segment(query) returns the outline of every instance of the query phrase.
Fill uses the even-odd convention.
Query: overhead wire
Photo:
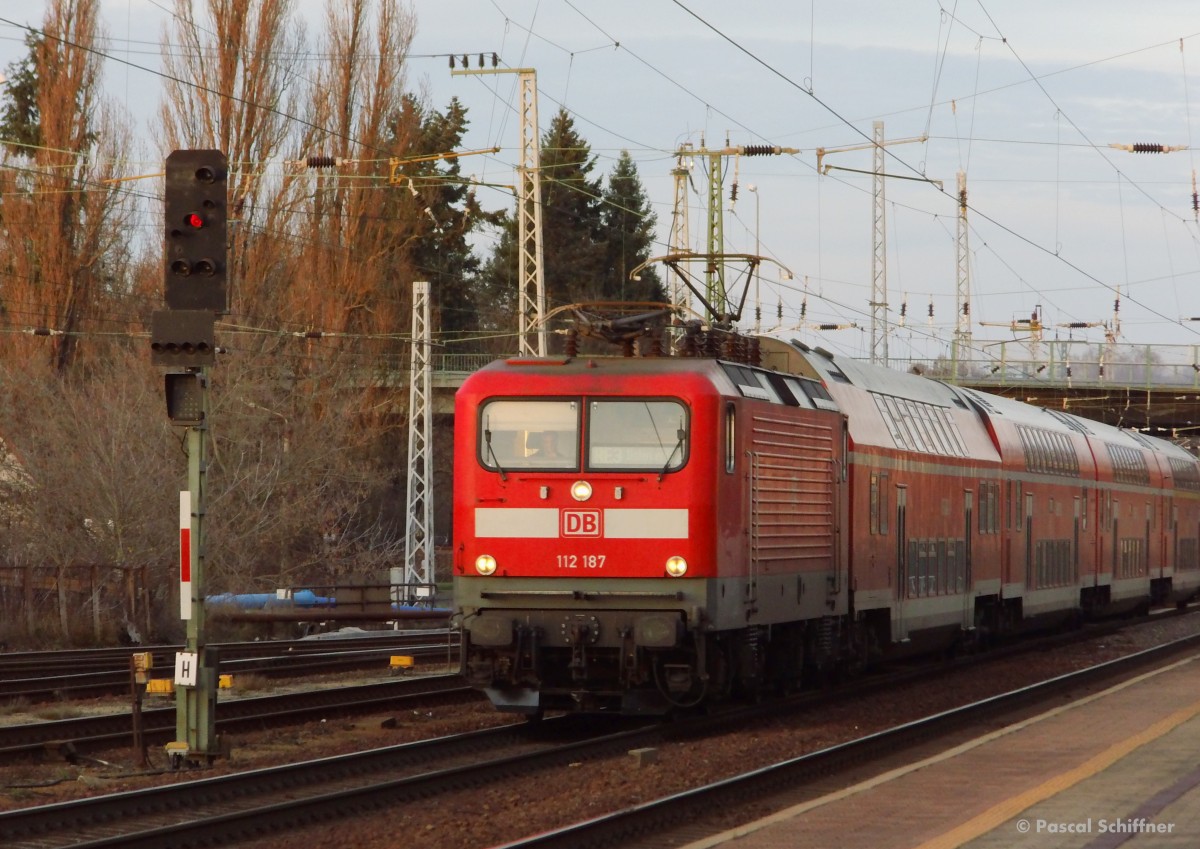
[[[580,17],[582,17],[594,26],[596,26],[594,22],[587,18],[587,16],[582,14],[582,12],[578,12],[580,11],[568,2],[567,6],[568,5],[572,7],[570,8],[576,9],[574,10],[582,16]],[[712,107],[712,105],[706,102],[706,107],[715,109],[715,107]],[[683,7],[682,4],[677,3],[677,5],[679,5],[691,14],[690,10],[686,10],[686,7]],[[626,51],[630,53],[630,55],[636,55],[631,52],[632,51]],[[634,57],[639,59],[639,61],[643,61],[644,63],[644,60],[641,60],[640,57]],[[801,87],[801,91],[805,91],[805,89]],[[620,47],[619,43],[618,42],[617,46]],[[1094,147],[1094,145],[1090,145],[1088,146]],[[606,37],[608,36],[607,32],[606,34],[605,32]],[[526,43],[527,45],[528,43],[528,38]],[[601,29],[598,27],[597,25],[597,29]],[[606,129],[602,127],[601,127],[601,129]],[[496,7],[499,9],[499,6]],[[705,102],[702,100],[701,98],[702,102]],[[723,114],[725,113],[721,113],[719,114]],[[838,113],[834,113],[832,114],[836,114]],[[657,72],[657,69],[653,69],[656,70]],[[4,20],[2,19],[0,19],[0,20]],[[602,30],[601,30],[602,32],[604,31]],[[985,218],[987,217],[985,216],[984,216]],[[615,38],[614,41],[615,43]],[[595,125],[598,126],[600,125]]]
[[[866,141],[872,141],[869,135],[813,92],[805,88],[691,9],[680,0],[671,0],[671,2],[723,40],[789,86],[806,95]],[[1053,257],[1076,273],[1117,294],[1114,287],[1057,253],[991,216],[971,203],[967,207],[976,215],[1029,246]],[[1028,76],[1053,105],[1054,101],[1038,78],[1016,52],[1009,40],[1001,33],[1000,38],[1017,60]],[[1194,335],[1200,335],[1199,331],[1165,314],[1144,302],[1133,300],[1139,307],[1173,325],[1177,326]],[[893,151],[885,147],[884,154],[908,170],[923,177],[922,172]],[[1095,151],[1120,174],[1120,169],[1113,165],[1102,149],[1089,139],[1078,125],[1071,124]],[[939,190],[935,185],[934,190],[949,198],[954,197],[943,188]],[[1146,198],[1163,208],[1157,201],[1139,187]],[[1000,29],[984,9],[985,14],[998,33]]]
[[[565,4],[569,6],[578,13],[580,13],[580,16],[590,24],[592,24],[597,29],[601,32],[602,35],[604,35],[612,40],[614,44],[614,46],[620,47],[624,47],[625,46],[621,46],[613,36],[603,29],[585,14],[577,10],[576,6],[569,4],[571,3]],[[655,71],[659,73],[663,76],[665,77],[673,83],[674,83],[674,80],[670,80],[672,79],[661,72],[657,70],[659,69],[658,68],[654,68]],[[706,103],[706,107],[714,108],[716,108],[711,106],[713,105],[706,102],[708,101],[703,101],[703,98],[698,98],[697,96],[697,100],[702,100],[700,101]],[[626,49],[627,50],[625,51],[630,53],[630,55],[634,55],[638,60],[643,61],[640,57]],[[1095,144],[1089,144],[1087,145],[1080,145],[1083,146],[1092,147],[1093,150],[1094,148]],[[686,10],[686,7],[683,7],[683,5],[678,3],[676,4],[683,8],[691,14],[690,10]],[[555,45],[566,52],[570,53],[568,49],[567,51],[566,49],[562,47]],[[683,89],[686,91],[686,90],[685,86],[681,86],[679,87]],[[720,31],[718,34],[725,38],[724,34],[720,34]],[[601,127],[601,130],[604,130],[604,127]],[[984,36],[980,35],[980,39]],[[977,92],[977,96],[979,94],[978,90]],[[841,120],[845,122],[845,119]],[[977,85],[977,90],[978,88],[978,83]],[[554,43],[552,42],[547,42],[550,43]],[[706,23],[707,26],[707,22],[703,22]],[[832,113],[835,114],[836,116],[836,113]],[[688,93],[691,94],[691,92]]]

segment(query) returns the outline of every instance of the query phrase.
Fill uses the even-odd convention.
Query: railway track
[[[221,673],[252,673],[267,677],[286,677],[377,668],[393,654],[402,653],[425,659],[457,658],[457,640],[447,629],[396,633],[380,637],[319,640],[270,641],[217,644]],[[57,701],[130,693],[130,657],[137,649],[122,648],[0,654],[0,700]],[[173,668],[175,652],[183,646],[160,646],[141,650],[151,653],[160,677],[167,677]]]
[[[52,847],[178,847],[224,845],[234,840],[387,805],[420,801],[424,804],[441,794],[502,780],[514,774],[565,764],[573,759],[622,750],[656,738],[662,732],[658,723],[622,728],[629,720],[597,721],[595,717],[565,716],[535,725],[518,724],[325,759],[34,808],[0,813],[0,842],[25,849],[48,849]]]
[[[364,713],[396,699],[430,694],[423,685],[413,682],[398,681],[376,684],[311,690],[300,693],[220,701],[216,724],[219,731],[235,731],[242,728],[300,722],[334,711]],[[133,745],[130,714],[123,711],[104,715],[0,727],[0,762],[45,751],[60,751],[69,744],[77,752]],[[883,676],[875,676],[832,694],[834,699],[872,692],[910,680],[935,674],[927,663],[899,669]],[[148,746],[174,740],[176,716],[175,706],[143,710],[143,733]],[[1001,659],[1009,654],[1038,650],[1114,631],[1115,625],[1049,637],[1033,643],[1015,644],[988,654],[986,660]],[[455,683],[449,691],[456,698],[469,699],[473,693],[455,676],[444,676]],[[973,658],[961,658],[956,662],[942,665],[941,672],[977,661]],[[303,658],[298,666],[287,667],[297,676],[307,663]],[[806,694],[799,699],[828,698],[828,694]]]
[[[227,845],[230,841],[344,816],[355,816],[420,798],[425,806],[442,794],[497,783],[575,761],[590,762],[635,748],[695,739],[767,721],[806,705],[810,710],[835,701],[858,699],[874,690],[887,690],[902,681],[929,676],[929,670],[909,669],[832,692],[806,694],[789,699],[671,723],[612,730],[595,728],[597,717],[568,717],[532,727],[521,726],[453,737],[232,776],[0,814],[0,843],[36,848],[69,845],[59,839],[69,832],[71,846],[180,846]],[[946,733],[963,725],[1043,699],[1062,691],[1153,663],[1168,653],[1200,643],[1200,635],[883,732],[731,779],[515,843],[511,847],[584,846],[629,846],[634,835],[651,835],[641,846],[658,846],[664,830],[700,819],[703,812],[746,798],[757,799],[851,763],[858,763]],[[579,725],[591,726],[587,737],[578,737]],[[278,786],[286,799],[264,791]]]
[[[458,675],[438,675],[347,687],[316,689],[280,695],[234,699],[220,702],[216,723],[218,731],[224,733],[326,717],[390,709],[415,700],[425,704],[436,697],[439,703],[473,701],[481,698],[477,692],[466,687]],[[70,746],[75,752],[132,745],[131,715],[125,712],[104,715],[0,727],[0,760],[9,760],[45,751],[58,751]],[[143,710],[143,736],[147,745],[169,742],[176,736],[176,707],[172,706]]]

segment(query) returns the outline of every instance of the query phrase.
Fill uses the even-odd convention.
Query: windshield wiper
[[[507,480],[505,471],[498,459],[492,447],[492,433],[490,428],[485,428],[484,434],[487,451],[496,468],[500,475],[502,482]]]
[[[668,470],[675,455],[683,446],[686,437],[686,433],[685,429],[681,428],[677,430],[677,441],[675,444],[658,476],[658,481],[660,484]]]

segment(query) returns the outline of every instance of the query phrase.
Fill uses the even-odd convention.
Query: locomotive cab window
[[[480,413],[478,460],[486,468],[497,471],[521,469],[573,470],[579,468],[579,401],[570,399],[559,400],[540,399],[536,400],[493,400],[483,404]]]
[[[689,450],[689,431],[687,411],[683,404],[674,400],[651,399],[591,400],[588,407],[587,468],[591,470],[638,470],[667,472],[679,469],[685,464]]]

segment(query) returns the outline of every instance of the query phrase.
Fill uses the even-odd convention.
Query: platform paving
[[[794,849],[806,847],[849,849],[1071,849],[1200,847],[1200,655],[1196,655],[889,771],[850,787],[793,807],[759,821],[688,845],[686,849],[735,846],[739,849]]]

